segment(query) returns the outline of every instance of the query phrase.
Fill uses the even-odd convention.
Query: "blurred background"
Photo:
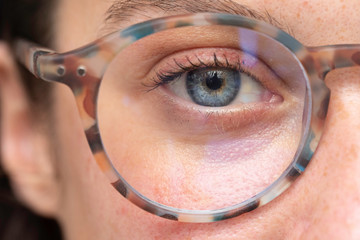
[[[60,228],[56,221],[38,216],[20,203],[16,198],[13,192],[8,178],[1,165],[1,158],[0,161],[0,240],[42,240],[49,239],[53,240],[62,239]],[[50,0],[0,0],[0,42],[6,42],[10,44],[13,39],[19,37],[25,37],[35,41],[38,35],[39,37],[45,29],[38,28],[37,24],[39,19],[35,18],[41,15],[40,13],[47,2],[54,2]],[[26,80],[30,76],[20,69]],[[23,84],[31,86],[31,79]],[[1,66],[0,68],[0,84],[1,82]],[[1,156],[1,143],[0,141],[0,158]],[[32,98],[32,101],[36,102],[36,100]],[[2,129],[0,127],[0,137]],[[30,96],[31,99],[31,91]]]

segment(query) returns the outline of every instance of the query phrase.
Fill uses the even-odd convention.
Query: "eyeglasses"
[[[122,195],[140,208],[164,218],[185,222],[212,222],[234,217],[262,206],[281,194],[305,170],[320,140],[327,109],[330,93],[323,80],[331,69],[360,65],[360,45],[343,45],[307,48],[283,31],[265,23],[244,17],[225,14],[203,13],[155,19],[131,26],[122,31],[115,32],[79,49],[61,54],[37,46],[24,40],[18,40],[16,46],[18,59],[35,75],[43,80],[67,84],[74,93],[88,142],[97,163],[113,185]]]

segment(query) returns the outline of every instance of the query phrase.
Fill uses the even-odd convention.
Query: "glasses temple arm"
[[[37,77],[40,77],[40,73],[39,75],[37,60],[39,56],[54,53],[54,51],[40,46],[36,44],[26,40],[22,39],[17,39],[14,44],[15,53],[16,59],[20,61],[25,67]]]

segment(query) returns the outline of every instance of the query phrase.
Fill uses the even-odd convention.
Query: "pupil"
[[[222,79],[217,76],[217,72],[213,72],[212,74],[210,73],[208,77],[206,79],[206,85],[209,89],[213,90],[217,90],[221,88],[223,84],[223,79]]]

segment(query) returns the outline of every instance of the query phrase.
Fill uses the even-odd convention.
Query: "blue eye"
[[[175,66],[169,65],[171,70],[156,72],[156,78],[152,79],[153,84],[149,84],[150,91],[160,86],[162,86],[170,92],[181,99],[186,100],[200,106],[211,107],[224,107],[230,105],[265,102],[271,101],[271,99],[274,95],[262,85],[260,80],[254,75],[259,75],[263,78],[266,78],[266,74],[271,74],[261,68],[257,67],[258,60],[252,60],[250,56],[242,56],[243,59],[248,59],[248,69],[243,68],[243,64],[238,57],[234,60],[227,59],[224,54],[220,59],[215,53],[206,61],[197,56],[195,61],[190,60],[190,57],[185,56],[186,61],[181,63],[174,59]]]
[[[248,74],[238,70],[234,69],[219,67],[211,67],[207,68],[200,68],[188,71],[186,73],[179,76],[169,77],[165,83],[166,88],[171,92],[182,99],[189,101],[201,106],[214,107],[222,107],[235,104],[257,103],[258,102],[269,101],[273,95],[266,89],[262,86],[258,80]]]
[[[187,92],[192,100],[197,104],[204,106],[218,107],[225,106],[229,104],[235,99],[238,94],[241,83],[241,78],[239,72],[231,69],[202,68],[200,69],[194,70],[187,73],[186,78],[186,86]]]

